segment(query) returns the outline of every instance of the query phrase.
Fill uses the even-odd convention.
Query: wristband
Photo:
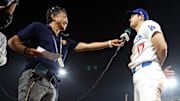
[[[113,47],[111,41],[111,40],[108,41],[109,47],[110,48],[112,48]]]
[[[25,47],[23,53],[24,56],[26,56],[26,54],[28,47]]]

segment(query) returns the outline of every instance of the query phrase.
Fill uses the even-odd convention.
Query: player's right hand
[[[25,51],[25,56],[26,56],[31,59],[33,59],[39,56],[43,56],[43,54],[35,49],[33,48],[28,48],[26,52]]]
[[[167,78],[172,77],[175,75],[175,71],[173,70],[169,70],[173,67],[170,66],[168,66],[164,69],[164,73]]]

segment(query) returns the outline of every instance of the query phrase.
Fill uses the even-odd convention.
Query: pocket
[[[24,72],[23,73],[19,78],[19,85],[24,84],[28,84],[30,81],[31,76],[32,78],[32,69],[28,69],[30,70],[27,70]]]

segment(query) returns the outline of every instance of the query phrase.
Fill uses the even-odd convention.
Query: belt
[[[141,65],[142,69],[143,68],[152,64],[152,61],[147,62],[143,63]],[[137,69],[135,66],[132,70],[132,73],[134,73],[141,68]]]

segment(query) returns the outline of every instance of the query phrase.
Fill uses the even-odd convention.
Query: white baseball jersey
[[[132,53],[131,58],[130,56],[131,62],[129,64],[129,68],[131,68],[131,69],[136,66],[142,63],[150,61],[156,61],[160,62],[159,61],[156,54],[155,48],[152,44],[151,40],[152,36],[155,32],[162,32],[159,24],[154,21],[150,20],[145,20],[147,21],[144,21],[139,30],[137,33],[137,34],[134,40],[134,44],[132,49]]]
[[[2,66],[6,64],[7,60],[6,54],[7,54],[6,48],[7,44],[6,36],[0,32],[0,66]]]

